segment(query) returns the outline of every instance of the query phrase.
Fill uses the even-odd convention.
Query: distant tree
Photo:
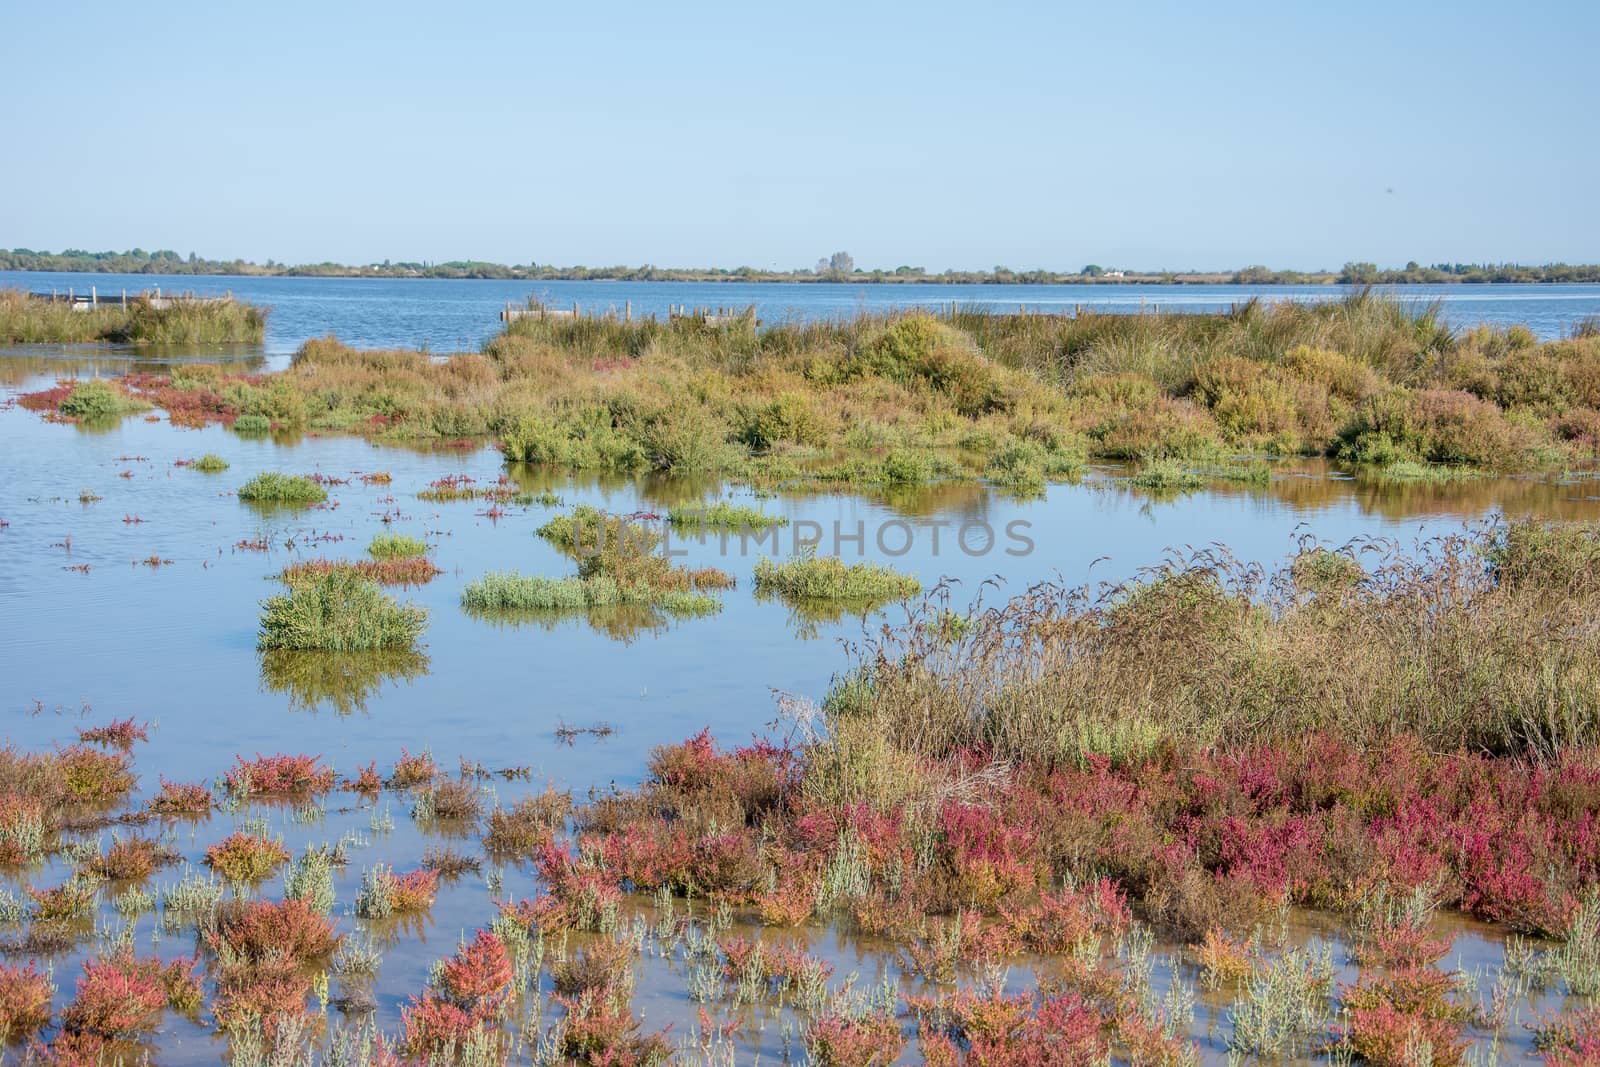
[[[835,275],[847,275],[853,272],[855,268],[853,258],[848,252],[840,251],[832,254],[828,261],[828,273]]]
[[[1105,273],[1105,269],[1101,266],[1097,264],[1088,264],[1082,268],[1080,272],[1083,276],[1090,277],[1100,277]]]
[[[1339,277],[1340,284],[1371,284],[1377,282],[1379,273],[1376,264],[1369,262],[1347,262],[1344,266]]]

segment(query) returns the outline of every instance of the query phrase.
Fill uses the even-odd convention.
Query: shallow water
[[[292,352],[306,339],[331,333],[355,347],[427,347],[438,352],[474,350],[500,329],[498,315],[508,302],[520,306],[532,295],[554,306],[622,312],[630,303],[633,314],[666,316],[670,306],[755,308],[762,321],[807,320],[908,307],[960,306],[1064,313],[1079,307],[1121,312],[1155,309],[1196,312],[1224,310],[1249,299],[1315,301],[1339,299],[1351,290],[1343,286],[1153,285],[981,285],[805,283],[539,282],[491,280],[231,277],[0,272],[0,288],[111,293],[158,288],[212,295],[231,292],[241,299],[270,307],[265,350],[278,355]],[[1600,284],[1417,285],[1392,288],[1401,299],[1423,305],[1439,301],[1446,321],[1456,326],[1524,324],[1542,338],[1561,337],[1586,318],[1600,316]]]
[[[708,728],[726,744],[767,732],[775,716],[774,689],[817,699],[847,661],[841,646],[902,613],[897,607],[816,618],[752,595],[753,548],[671,538],[687,563],[719,565],[738,577],[717,615],[640,627],[575,616],[489,622],[459,608],[462,586],[490,570],[567,575],[573,564],[533,533],[552,514],[586,502],[617,512],[653,512],[725,496],[789,517],[780,544],[815,528],[824,551],[877,560],[917,574],[927,586],[949,579],[955,604],[1001,597],[1041,580],[1119,580],[1160,561],[1170,548],[1222,543],[1242,559],[1276,565],[1309,533],[1332,545],[1367,536],[1411,542],[1502,513],[1600,520],[1600,493],[1590,480],[1482,479],[1442,486],[1377,486],[1316,463],[1285,465],[1267,488],[1228,486],[1166,499],[1131,490],[1113,465],[1025,502],[969,484],[937,486],[884,499],[823,495],[752,500],[747,493],[693,480],[572,478],[524,468],[509,472],[521,489],[559,494],[562,507],[509,507],[497,517],[485,502],[425,503],[416,494],[437,478],[460,474],[491,484],[506,470],[494,448],[407,450],[346,437],[244,438],[218,426],[188,431],[135,416],[108,428],[53,425],[14,405],[0,411],[0,707],[8,740],[26,749],[72,740],[76,728],[128,716],[157,725],[136,756],[145,795],[161,775],[185,781],[220,774],[238,753],[318,752],[343,772],[429,747],[448,770],[457,756],[498,768],[527,768],[528,780],[494,784],[505,800],[552,781],[575,790],[639,780],[651,748]],[[297,558],[360,558],[373,534],[387,530],[427,539],[444,574],[399,596],[429,609],[424,667],[378,663],[356,684],[315,691],[315,661],[278,669],[255,652],[258,603],[280,587],[270,577]],[[405,998],[422,986],[429,966],[491,915],[491,893],[482,875],[469,875],[386,952],[377,1024],[392,1031]],[[265,813],[291,849],[353,832],[367,839],[337,881],[341,913],[353,902],[362,867],[381,861],[409,870],[440,831],[419,826],[386,794],[395,829],[379,833],[366,806],[327,813],[323,825],[301,825],[282,807]],[[254,473],[271,470],[337,477],[326,507],[260,511],[233,494]],[[637,1006],[650,1026],[693,1024],[682,963],[642,962]],[[869,987],[889,959],[873,945],[813,929],[814,948]],[[162,1062],[211,1062],[221,1048],[205,1029],[168,1018]],[[49,384],[57,363],[0,359],[0,397]],[[1225,1000],[1201,998],[1195,1025],[1209,1059],[1225,1059]],[[1466,926],[1452,957],[1470,969],[1499,963],[1495,932]],[[193,861],[235,818],[216,812],[200,832],[176,823],[177,847]],[[774,1019],[752,1036],[768,1063],[782,1051],[782,1024]],[[526,867],[507,867],[499,897],[525,896],[534,885]],[[58,884],[70,870],[59,858],[27,874],[34,886]],[[210,475],[174,463],[212,451],[232,466]],[[83,947],[54,961],[64,999]],[[610,734],[563,740],[557,729],[603,724]],[[362,485],[359,472],[389,471],[392,485]],[[153,918],[139,920],[135,943],[150,944]],[[164,956],[190,943],[183,936],[159,941]],[[334,793],[330,808],[355,801]],[[108,356],[102,370],[127,369]]]

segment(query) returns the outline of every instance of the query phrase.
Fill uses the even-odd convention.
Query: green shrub
[[[1202,489],[1206,484],[1205,477],[1178,460],[1167,458],[1160,458],[1145,463],[1128,479],[1131,485],[1150,490],[1187,491]]]
[[[328,497],[324,487],[306,476],[293,476],[275,472],[265,472],[254,477],[238,490],[240,500],[263,504],[307,505],[322,502]]]
[[[1049,448],[1035,441],[1023,439],[1011,439],[994,452],[987,465],[986,476],[993,483],[1021,492],[1041,491],[1046,481],[1052,478],[1078,476],[1086,467],[1086,458],[1081,453],[1064,448]]]
[[[787,525],[789,520],[785,516],[770,515],[757,508],[732,504],[726,501],[719,501],[710,505],[685,508],[673,508],[668,515],[668,523],[675,530],[698,531],[709,529],[747,530],[754,531]]]
[[[191,466],[196,470],[208,473],[215,473],[224,471],[229,468],[229,463],[220,456],[212,453],[208,453],[193,462]]]
[[[102,420],[120,416],[141,407],[115,387],[106,382],[97,379],[77,383],[68,397],[61,401],[58,409],[61,415],[88,421]]]
[[[527,576],[514,572],[488,574],[468,584],[462,594],[462,606],[470,610],[572,610],[617,603],[622,599],[615,581],[604,577],[591,578],[569,577],[554,579],[541,576]]]
[[[368,554],[374,559],[401,559],[425,556],[430,547],[423,541],[404,535],[389,533],[381,533],[373,538],[368,547]]]
[[[779,596],[787,599],[872,600],[897,600],[919,595],[921,584],[915,577],[901,574],[885,566],[869,562],[846,565],[836,556],[803,555],[781,562],[766,558],[759,560],[755,569],[755,589],[758,594]]]
[[[242,435],[252,435],[268,433],[271,429],[271,421],[264,416],[255,414],[245,414],[237,417],[234,421],[232,427],[234,431]]]
[[[399,604],[372,582],[338,568],[317,581],[292,585],[287,593],[269,598],[263,606],[257,645],[260,650],[355,652],[379,650],[413,650],[425,627],[427,613],[419,606]]]

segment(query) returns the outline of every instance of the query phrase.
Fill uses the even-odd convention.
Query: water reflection
[[[779,601],[789,610],[786,624],[791,633],[799,640],[812,640],[831,635],[831,628],[839,627],[849,618],[864,627],[869,617],[895,601],[878,599],[852,600],[839,600],[804,598],[792,598],[770,593],[756,593],[757,602]]]
[[[114,377],[129,374],[169,374],[175,364],[210,363],[224,365],[229,372],[257,373],[267,369],[267,360],[258,346],[203,346],[49,345],[0,346],[0,385],[18,387],[34,381],[73,377],[82,378]]]
[[[395,650],[347,653],[308,651],[272,650],[260,655],[260,679],[264,690],[288,695],[291,710],[314,712],[326,705],[340,715],[366,711],[368,703],[386,684],[409,682],[428,673],[429,657],[420,653]]]
[[[507,609],[489,610],[463,607],[463,612],[474,620],[501,629],[532,628],[552,632],[569,625],[584,624],[595,633],[626,646],[648,636],[658,636],[680,622],[689,620],[694,616],[678,616],[645,604],[628,603],[569,609]]]

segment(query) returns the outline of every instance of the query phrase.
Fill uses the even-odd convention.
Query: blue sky
[[[1337,266],[1347,260],[1600,261],[1600,82],[1591,69],[1600,4],[1266,4],[668,4],[410,3],[134,4],[120,3],[13,5],[0,19],[1,246],[153,248],[281,261],[476,258],[518,262],[796,267],[843,248],[863,267],[1076,268],[1087,262],[1142,268]]]

